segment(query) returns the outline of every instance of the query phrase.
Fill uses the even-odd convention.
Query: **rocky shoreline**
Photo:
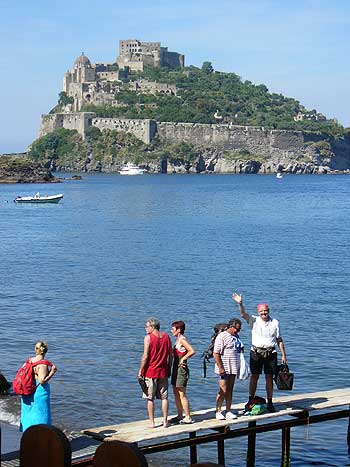
[[[46,168],[41,164],[28,159],[25,155],[13,155],[9,156],[0,156],[0,183],[6,183],[10,184],[21,183],[54,183],[61,182],[59,178],[53,176],[50,170]]]
[[[197,157],[190,161],[182,159],[164,158],[157,160],[147,160],[147,156],[141,160],[130,160],[124,162],[134,162],[151,174],[275,174],[279,172],[285,174],[313,174],[317,175],[328,174],[350,174],[350,168],[338,169],[339,164],[336,157],[333,153],[321,156],[320,154],[310,152],[296,157],[272,158],[260,160],[252,158],[242,158],[228,157],[223,150],[209,148],[197,148]],[[49,160],[43,165],[28,158],[26,153],[8,156],[0,156],[0,183],[57,183],[65,179],[53,176],[52,172],[87,172],[118,173],[124,164],[120,162],[120,159],[114,160],[109,157],[96,159],[91,151],[86,157],[78,160]],[[80,179],[80,176],[75,176],[71,179]]]
[[[279,172],[287,174],[313,174],[317,175],[326,174],[350,174],[350,169],[337,169],[333,168],[333,161],[324,159],[317,161],[313,160],[303,161],[295,159],[272,160],[262,161],[251,159],[227,159],[218,151],[199,154],[197,158],[191,162],[180,159],[176,160],[172,159],[163,159],[156,161],[127,161],[130,162],[135,162],[149,173],[176,174],[273,174]],[[50,164],[51,171],[68,172],[92,172],[115,173],[119,172],[123,165],[118,161],[113,162],[109,159],[105,160],[96,160],[91,153],[86,159],[67,164]]]

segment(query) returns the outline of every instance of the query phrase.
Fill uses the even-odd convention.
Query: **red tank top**
[[[169,335],[166,333],[162,333],[158,336],[153,333],[149,334],[150,339],[149,356],[147,367],[145,373],[145,377],[150,378],[167,378],[169,375],[169,356],[171,349],[171,343]]]

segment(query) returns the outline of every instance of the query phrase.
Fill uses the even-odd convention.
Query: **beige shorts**
[[[148,391],[148,395],[144,394],[143,393],[143,398],[150,400],[158,399],[165,400],[168,398],[168,378],[145,378],[145,380],[147,387]]]

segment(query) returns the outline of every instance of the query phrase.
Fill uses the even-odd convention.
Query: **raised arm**
[[[235,292],[234,292],[232,296],[233,301],[235,301],[238,305],[239,311],[242,318],[248,323],[249,323],[250,316],[245,310],[243,304],[243,300],[242,295],[240,295]]]

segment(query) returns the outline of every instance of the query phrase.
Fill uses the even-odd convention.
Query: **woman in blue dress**
[[[42,362],[33,367],[36,383],[36,390],[33,394],[26,396],[21,396],[21,414],[20,431],[23,432],[32,425],[42,424],[51,425],[50,394],[50,386],[48,382],[57,371],[57,367],[49,361],[45,360],[45,356],[48,350],[48,344],[44,341],[38,341],[35,346],[35,356],[29,360],[33,363]]]

